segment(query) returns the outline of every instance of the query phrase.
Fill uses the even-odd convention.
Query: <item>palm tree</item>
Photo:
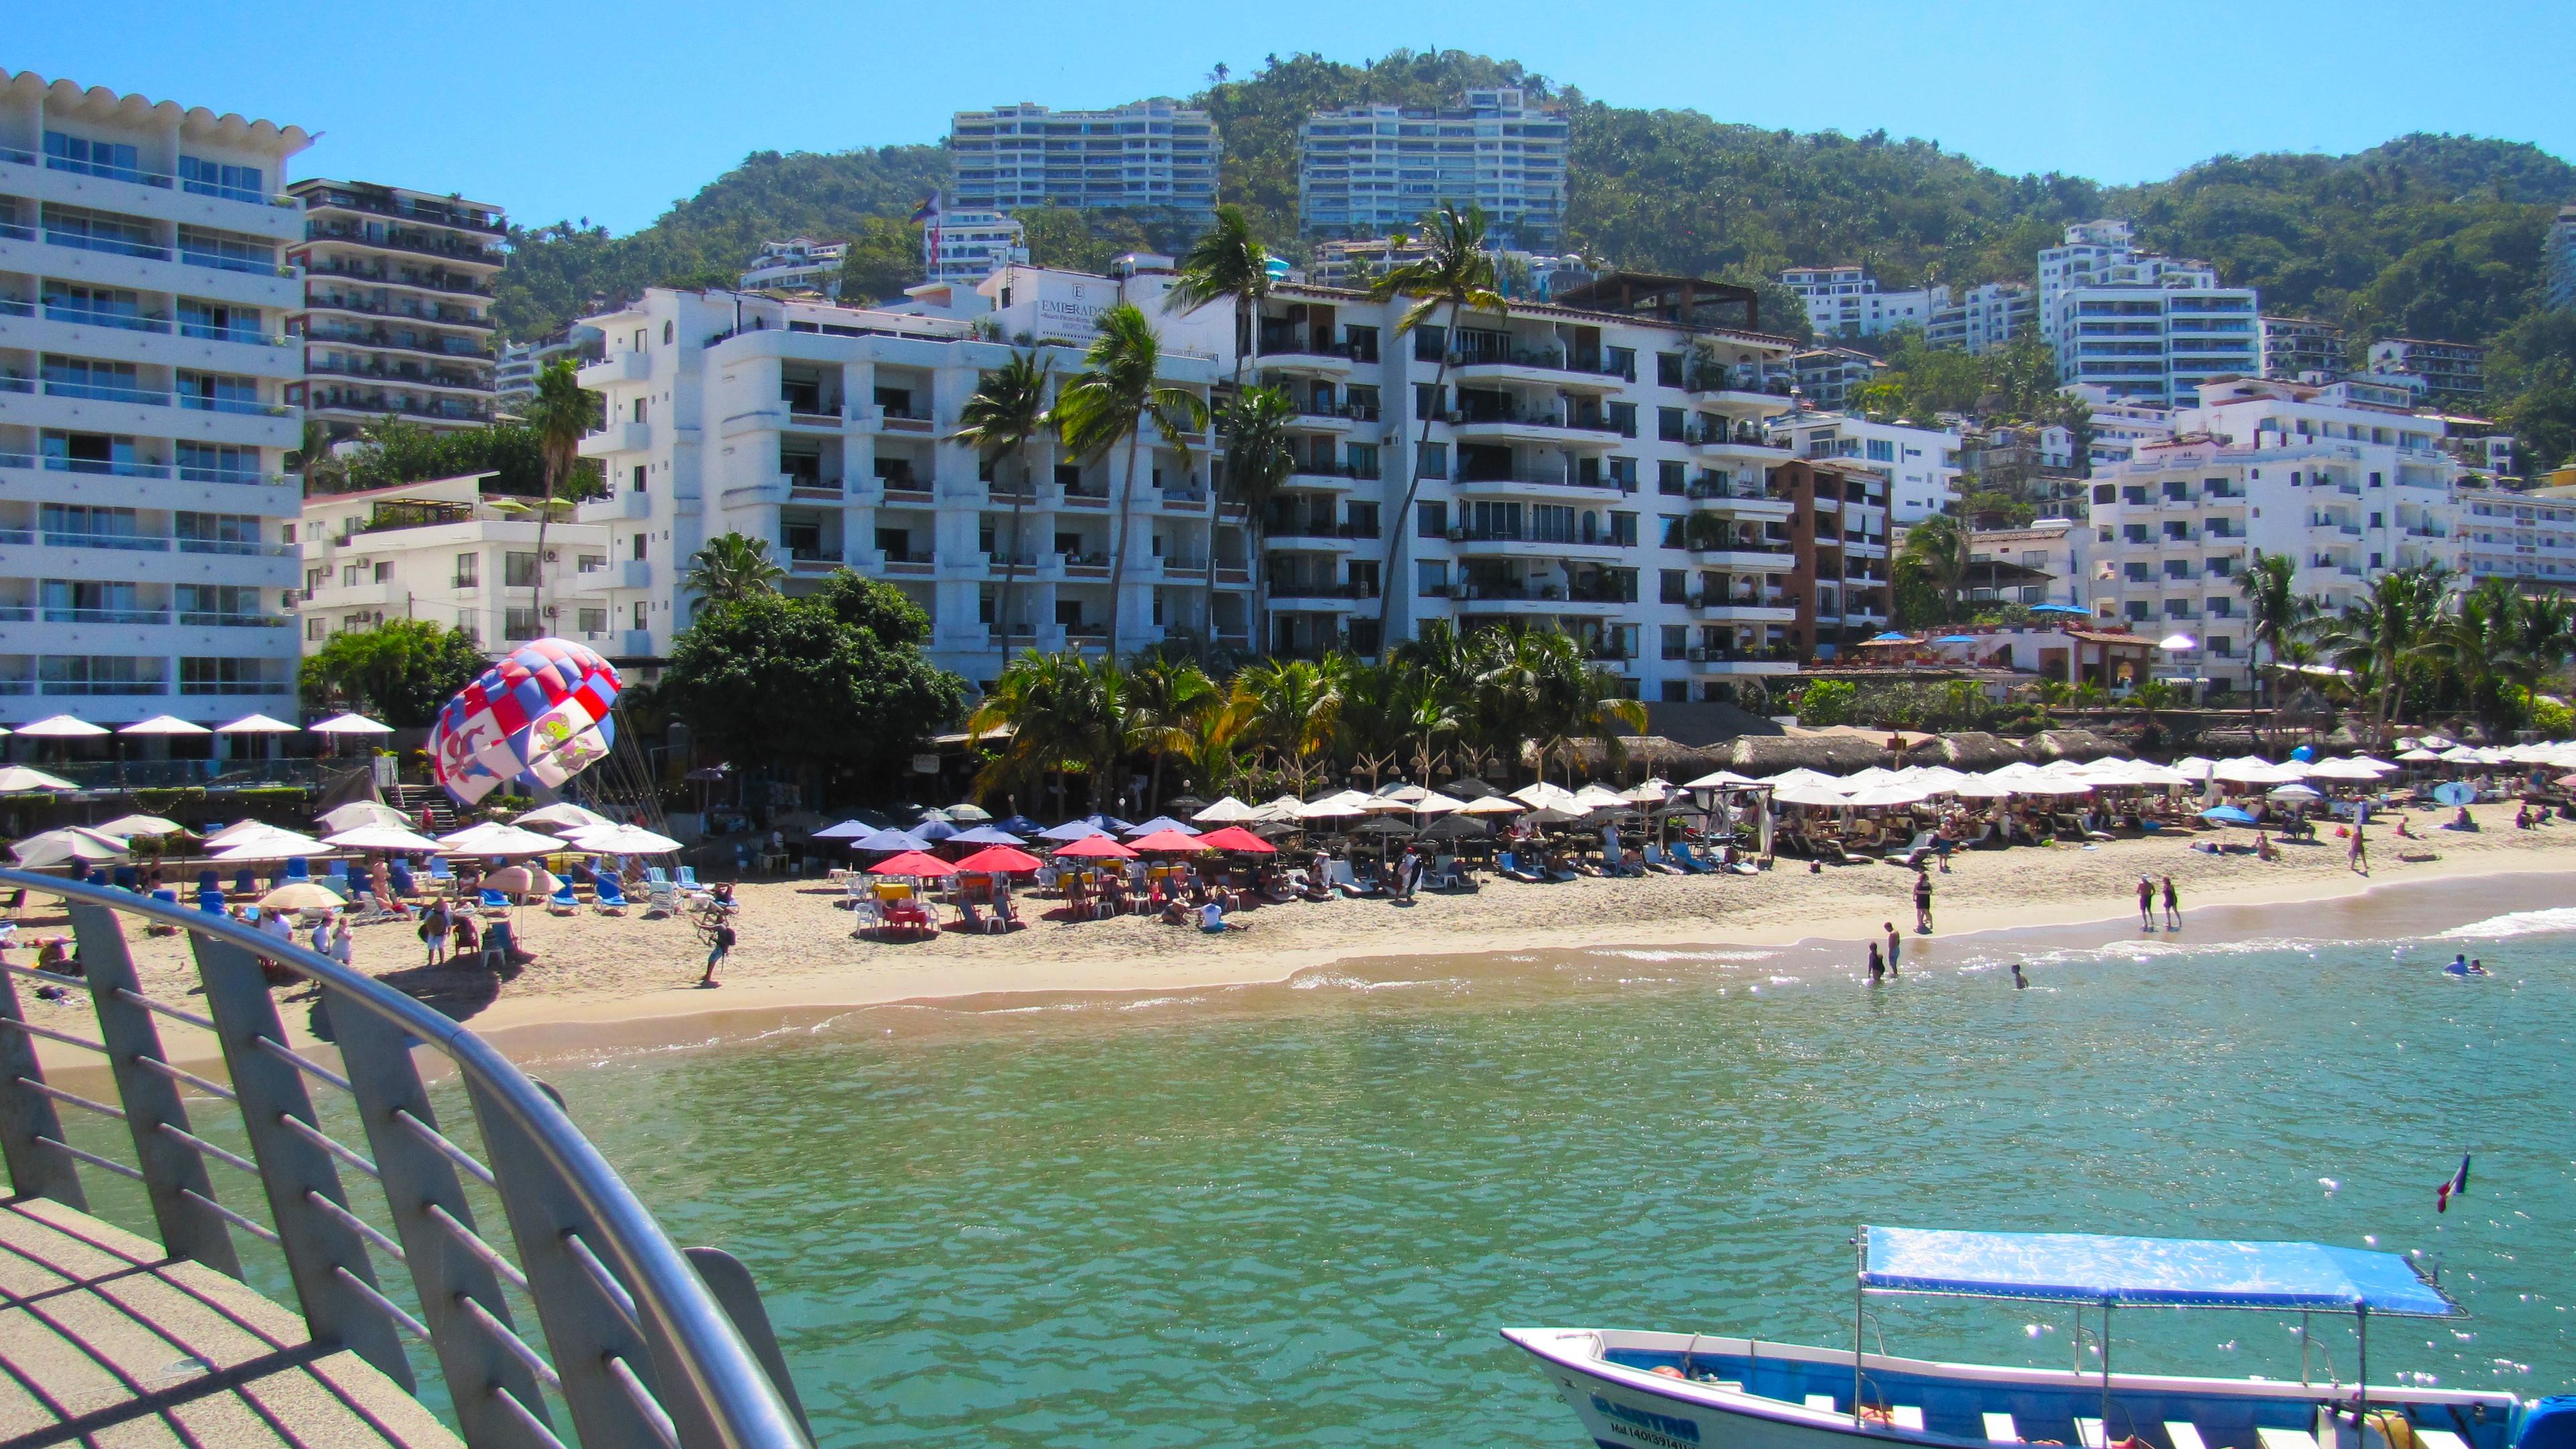
[[[1011,607],[1021,554],[1023,510],[1035,486],[1034,465],[1028,450],[1046,430],[1051,364],[1032,352],[1015,352],[1002,368],[982,375],[976,390],[961,407],[958,427],[949,440],[970,446],[999,473],[998,460],[1005,455],[1016,457],[1022,465],[1022,487],[1013,495],[1009,533],[996,608],[997,630],[1007,656],[1012,620]]]
[[[2490,743],[2523,708],[2530,692],[2568,658],[2570,605],[2562,595],[2523,597],[2508,580],[2492,578],[2456,598],[2453,608],[2432,624],[2424,644],[2424,655],[2446,669]]]
[[[2355,671],[2356,683],[2367,677],[2376,703],[2372,711],[2374,743],[2384,743],[2393,722],[2403,715],[2406,670],[2426,657],[2425,646],[2432,627],[2439,616],[2449,573],[2438,566],[2415,566],[2382,574],[2362,601],[2347,608],[2319,639],[2320,648],[2335,665]]]
[[[1435,401],[1445,396],[1446,376],[1453,353],[1449,335],[1466,309],[1506,312],[1506,304],[1497,291],[1493,255],[1483,248],[1488,219],[1480,207],[1471,205],[1464,213],[1448,205],[1429,221],[1425,256],[1392,269],[1370,283],[1370,295],[1379,302],[1400,296],[1416,299],[1397,321],[1393,335],[1403,337],[1447,309],[1441,354],[1431,389]],[[1427,448],[1432,411],[1424,409],[1418,446],[1406,464],[1407,486],[1392,520],[1387,550],[1380,569],[1382,601],[1404,598],[1406,591],[1395,586],[1396,556],[1413,529],[1410,519],[1420,483],[1421,453]],[[1390,641],[1396,632],[1387,601],[1380,604]],[[1403,246],[1407,239],[1398,236],[1393,243]]]
[[[1961,618],[1972,555],[1968,534],[1957,519],[1945,514],[1934,514],[1911,525],[1890,571],[1895,582],[1914,582],[1932,590],[1940,601],[1943,623]]]
[[[2293,556],[2278,553],[2266,554],[2257,548],[2247,569],[2238,576],[2238,587],[2247,604],[2249,627],[2249,668],[2258,651],[2269,655],[2270,676],[2257,675],[2258,701],[2267,711],[2276,706],[2277,681],[2285,645],[2310,625],[2319,612],[2316,601],[2299,593],[2295,587],[2296,561]]]
[[[546,532],[561,488],[577,466],[579,441],[602,425],[602,396],[579,386],[574,358],[559,356],[538,373],[535,394],[524,410],[523,420],[537,438],[543,483],[537,534],[538,567],[531,580],[532,614],[538,629],[544,630],[542,597]]]
[[[989,799],[1020,785],[1051,778],[1059,813],[1063,813],[1064,773],[1079,769],[1090,774],[1092,809],[1103,812],[1115,804],[1114,771],[1130,745],[1123,674],[1114,659],[1089,660],[1076,649],[1048,653],[1028,652],[1006,664],[990,692],[968,720],[968,731],[979,739],[1010,729],[1008,744],[976,777],[977,794]]]
[[[1150,814],[1159,809],[1165,764],[1168,755],[1186,750],[1196,718],[1217,708],[1224,700],[1221,691],[1194,660],[1178,657],[1168,649],[1158,648],[1142,654],[1126,671],[1125,707],[1128,717],[1128,732],[1136,747],[1150,754],[1153,761],[1145,810]]]
[[[1114,524],[1109,583],[1108,654],[1117,656],[1129,506],[1144,426],[1150,422],[1164,442],[1181,453],[1184,468],[1188,461],[1187,435],[1203,431],[1209,418],[1206,403],[1192,392],[1157,381],[1161,359],[1160,339],[1139,307],[1123,302],[1102,313],[1097,322],[1099,334],[1085,354],[1085,370],[1063,387],[1052,417],[1067,451],[1083,459],[1104,457],[1117,443],[1127,444],[1127,462],[1119,496],[1113,503]]]
[[[768,540],[730,531],[709,540],[691,558],[691,568],[682,581],[684,588],[697,594],[701,604],[734,602],[774,590],[787,571],[770,558]]]
[[[1226,463],[1222,474],[1227,492],[1245,507],[1249,569],[1254,590],[1252,614],[1248,632],[1255,652],[1267,652],[1266,575],[1262,527],[1268,503],[1297,467],[1286,426],[1295,411],[1292,399],[1280,389],[1252,388],[1237,392],[1229,410]]]
[[[1178,261],[1176,282],[1164,296],[1165,312],[1188,312],[1219,301],[1232,302],[1236,342],[1231,391],[1240,398],[1247,361],[1257,361],[1259,309],[1273,285],[1269,256],[1240,206],[1228,204],[1216,208],[1214,225],[1198,237]],[[1209,501],[1210,569],[1202,598],[1212,619],[1213,575],[1213,545],[1220,506],[1217,491],[1211,487]]]
[[[1587,741],[1601,746],[1606,767],[1615,770],[1625,767],[1625,745],[1617,727],[1622,725],[1642,734],[1648,719],[1642,703],[1621,694],[1622,681],[1611,671],[1586,659],[1576,641],[1566,634],[1552,632],[1529,637],[1537,641],[1538,663],[1533,738],[1541,779],[1551,754],[1563,754],[1568,766],[1568,785],[1572,786],[1573,746]]]
[[[1342,695],[1324,667],[1310,660],[1270,660],[1251,667],[1238,676],[1234,685],[1243,710],[1245,731],[1253,741],[1274,751],[1301,782],[1313,757],[1333,741]]]

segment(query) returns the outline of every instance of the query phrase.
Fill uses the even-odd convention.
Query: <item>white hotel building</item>
[[[1684,279],[1607,276],[1566,305],[1522,304],[1449,330],[1394,336],[1402,306],[1335,289],[1282,285],[1264,307],[1255,377],[1290,391],[1297,466],[1262,518],[1258,626],[1251,522],[1232,505],[1210,512],[1211,434],[1193,439],[1187,456],[1150,436],[1125,507],[1126,560],[1113,568],[1124,460],[1067,460],[1041,442],[1030,486],[1015,459],[990,469],[948,438],[981,373],[1035,343],[1069,376],[1098,312],[1123,299],[1140,304],[1166,337],[1168,382],[1210,392],[1232,369],[1230,319],[1220,307],[1177,318],[1161,311],[1164,258],[1140,258],[1118,279],[1013,266],[975,289],[918,287],[909,311],[871,311],[727,294],[654,290],[632,308],[588,320],[608,335],[608,356],[583,376],[607,397],[609,427],[586,443],[614,490],[579,514],[608,528],[608,565],[598,589],[621,659],[651,665],[691,615],[678,578],[706,539],[734,530],[770,540],[798,589],[844,565],[898,585],[931,614],[933,659],[981,684],[1019,649],[1105,646],[1115,572],[1121,652],[1192,632],[1292,656],[1344,645],[1367,655],[1432,618],[1563,628],[1651,698],[1693,699],[1738,676],[1789,672],[1803,651],[1791,500],[1774,492],[1767,472],[1790,457],[1761,427],[1789,407],[1788,341],[1709,320],[1750,294]],[[1850,553],[1884,571],[1884,492],[1849,503]],[[1432,418],[1416,508],[1399,516],[1424,409]],[[1004,563],[1016,554],[1018,573],[1007,615],[1001,604]],[[1434,394],[1444,346],[1454,361]]]
[[[2249,635],[2238,579],[2256,552],[2292,556],[2298,565],[2295,587],[2333,613],[2362,598],[2379,575],[2426,563],[2459,572],[2465,564],[2455,461],[2441,449],[2439,420],[2356,398],[2353,383],[2314,387],[2272,380],[2242,379],[2204,385],[2197,408],[2176,413],[2173,439],[2140,445],[2131,460],[2095,474],[2091,484],[2091,608],[2100,619],[2125,621],[2140,632],[2181,633],[2199,647],[2168,654],[2166,673],[2233,687],[2251,686]]]
[[[297,582],[293,536],[301,489],[280,471],[301,430],[287,393],[304,375],[303,355],[284,327],[304,298],[284,251],[303,237],[305,213],[279,194],[282,165],[309,142],[302,130],[17,73],[0,80],[0,724],[69,711],[107,725],[168,713],[201,720],[295,711],[297,646],[287,596]]]
[[[1029,102],[953,114],[949,145],[954,161],[949,200],[961,209],[1008,211],[1034,207],[1169,209],[1213,220],[1222,145],[1208,113],[1158,96],[1106,111],[1055,111]]]
[[[571,598],[608,567],[606,529],[558,516],[543,529],[526,500],[482,494],[487,474],[415,482],[370,490],[312,495],[304,501],[301,537],[303,651],[316,653],[336,634],[372,628],[391,620],[414,619],[462,629],[495,658],[537,637],[552,635],[607,648],[615,644],[603,601]]]
[[[1382,235],[1411,229],[1444,204],[1481,206],[1491,220],[1496,245],[1536,247],[1554,242],[1562,228],[1568,188],[1568,113],[1531,107],[1522,88],[1468,89],[1460,105],[1435,108],[1363,105],[1311,114],[1300,128],[1300,223],[1308,233]]]

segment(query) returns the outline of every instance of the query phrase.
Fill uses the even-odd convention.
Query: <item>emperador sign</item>
[[[1072,281],[1042,275],[1037,304],[1038,319],[1042,326],[1051,325],[1083,333],[1093,330],[1098,317],[1116,303],[1118,290],[1114,282],[1091,280]]]

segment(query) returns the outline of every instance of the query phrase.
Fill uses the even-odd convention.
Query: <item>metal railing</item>
[[[561,1449],[555,1415],[567,1414],[581,1444],[721,1449],[811,1444],[753,1289],[732,1259],[701,1249],[683,1254],[548,1092],[461,1024],[363,974],[217,914],[25,872],[0,871],[0,885],[61,897],[68,904],[84,976],[69,979],[11,963],[0,974],[0,1145],[15,1191],[86,1210],[82,1165],[142,1184],[167,1251],[237,1278],[236,1230],[278,1249],[314,1342],[351,1351],[408,1392],[417,1384],[402,1336],[427,1343],[468,1446]],[[182,1007],[143,994],[118,913],[188,932],[204,998]],[[262,965],[265,960],[314,985],[342,1058],[337,1071],[291,1048]],[[440,1123],[410,1049],[421,1044],[450,1059],[461,1079],[484,1150],[480,1159]],[[38,1039],[103,1055],[118,1088],[114,1106],[47,1084],[34,1047]],[[27,1020],[17,992],[18,977],[89,993],[100,1033],[96,1040]],[[135,1165],[72,1145],[60,1123],[58,1104],[124,1121],[133,1141]],[[215,1035],[229,1083],[172,1064],[159,1037],[163,1019]],[[237,1108],[251,1153],[240,1155],[200,1136],[180,1089]],[[313,1102],[315,1084],[352,1098],[365,1125],[364,1147],[327,1136]],[[389,1233],[352,1210],[343,1167],[379,1184],[394,1229]],[[223,1203],[216,1173],[256,1178],[268,1221]],[[467,1178],[498,1195],[509,1233],[486,1235],[467,1192]],[[516,1325],[504,1282],[534,1305],[545,1353]],[[409,1273],[418,1317],[380,1288],[380,1265]],[[721,1298],[699,1274],[702,1263],[726,1287]]]

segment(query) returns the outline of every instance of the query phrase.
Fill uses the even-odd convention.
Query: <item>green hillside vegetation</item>
[[[2537,319],[2540,244],[2552,207],[2576,193],[2576,168],[2528,144],[2447,135],[2409,135],[2352,156],[2274,155],[2214,158],[2161,183],[2118,189],[2063,175],[2008,176],[1925,140],[1780,131],[1726,123],[1695,112],[1612,107],[1510,62],[1453,51],[1396,51],[1366,64],[1276,55],[1242,80],[1220,74],[1190,102],[1210,109],[1226,141],[1222,196],[1244,206],[1273,247],[1294,259],[1308,251],[1296,236],[1296,129],[1308,111],[1368,101],[1435,105],[1471,86],[1516,85],[1570,110],[1573,172],[1566,246],[1628,267],[1756,281],[1786,265],[1862,262],[1887,286],[2030,279],[2037,250],[2056,243],[2069,220],[2132,215],[2150,248],[2212,260],[2228,282],[2263,288],[2265,309],[2343,323],[2358,347],[2377,331],[2491,343],[2498,348],[2489,407],[2513,423],[2540,462],[2556,463],[2576,438],[2576,338]],[[630,237],[566,223],[518,233],[495,311],[512,337],[543,335],[594,303],[628,297],[650,283],[729,283],[763,240],[801,234],[856,242],[844,287],[850,296],[889,297],[919,278],[919,231],[906,220],[923,195],[945,184],[944,149],[926,144],[831,154],[760,152]],[[1166,217],[1048,210],[1025,214],[1036,261],[1091,270],[1139,246],[1173,252],[1183,240]],[[1785,319],[1776,291],[1766,298],[1766,323]]]

